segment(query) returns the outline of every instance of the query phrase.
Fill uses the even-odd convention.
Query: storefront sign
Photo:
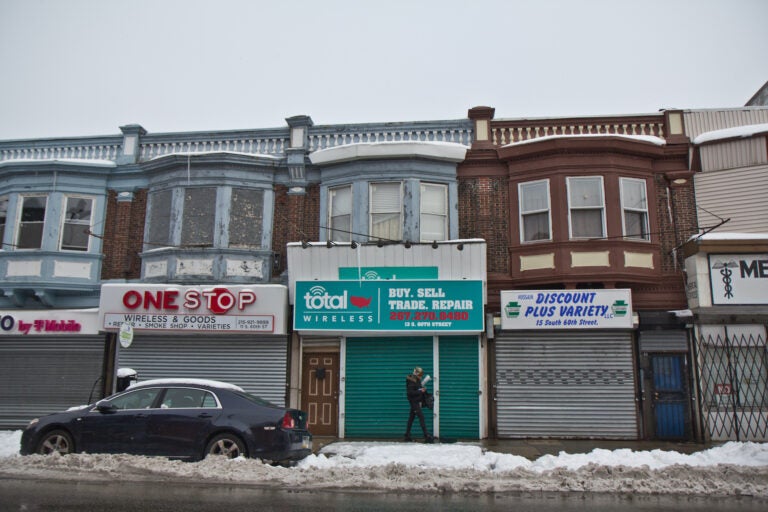
[[[438,267],[418,267],[339,267],[339,280],[397,280],[438,279]]]
[[[536,329],[584,329],[633,328],[631,301],[631,290],[619,289],[601,290],[541,290],[501,291],[502,317],[501,327],[505,330]]]
[[[254,332],[284,334],[286,330],[287,287],[277,285],[237,286],[216,285],[212,287],[116,284],[103,286],[99,311],[100,323],[105,330],[120,330],[127,323],[134,330],[157,331],[234,332]]]
[[[710,279],[712,295],[712,303],[718,305],[747,305],[768,304],[768,254],[709,254]]]
[[[93,310],[59,310],[4,312],[0,312],[0,335],[90,335],[98,333],[97,312],[94,308]]]
[[[425,331],[478,332],[484,330],[483,297],[482,281],[365,281],[296,281],[294,328],[298,330],[306,330],[414,332]]]

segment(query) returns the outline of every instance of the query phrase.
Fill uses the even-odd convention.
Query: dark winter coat
[[[416,375],[411,374],[406,377],[406,385],[407,397],[410,402],[420,402],[423,397],[421,379]]]

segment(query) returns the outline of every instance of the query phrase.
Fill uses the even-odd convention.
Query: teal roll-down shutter
[[[383,338],[348,338],[346,343],[345,386],[345,438],[403,438],[409,412],[405,389],[405,377],[417,366],[421,366],[426,374],[433,375],[433,343],[431,337]],[[424,409],[428,432],[433,433],[432,410]],[[411,433],[414,438],[420,438],[422,434],[417,420],[415,420]],[[428,389],[433,392],[433,386],[430,382]]]
[[[477,439],[480,437],[479,428],[479,407],[480,401],[479,388],[479,349],[477,337],[465,336],[461,337],[441,337],[439,341],[439,403],[440,437]]]

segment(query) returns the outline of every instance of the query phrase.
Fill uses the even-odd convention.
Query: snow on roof
[[[436,141],[387,141],[389,142],[366,143],[351,144],[318,150],[309,155],[312,164],[324,164],[344,162],[358,159],[383,158],[398,158],[418,157],[457,162],[464,160],[468,147],[461,144]]]
[[[768,233],[753,233],[731,232],[711,232],[701,235],[695,235],[691,237],[691,239],[706,240],[768,240]]]
[[[99,167],[117,167],[116,163],[110,160],[96,159],[61,159],[55,158],[53,159],[11,159],[0,161],[0,166],[25,164],[29,165],[38,164],[58,164],[75,165]]]
[[[768,132],[768,124],[756,124],[752,125],[747,125],[705,132],[694,138],[693,144],[701,144],[725,139],[738,138],[746,138],[754,135]]]
[[[654,136],[640,135],[610,134],[611,133],[602,133],[598,134],[573,134],[569,135],[565,134],[545,136],[514,142],[501,147],[510,147],[556,139],[567,139],[583,137],[614,137],[628,139],[636,141],[647,142],[660,146],[666,145],[666,141],[662,138]]]
[[[214,388],[227,389],[235,391],[244,392],[244,390],[240,387],[232,384],[214,380],[190,378],[168,378],[164,379],[157,379],[144,381],[132,384],[129,388],[130,389],[138,387],[155,386],[182,385],[193,385],[213,387]]]
[[[164,155],[159,155],[151,158],[147,161],[159,160],[165,158],[169,158],[173,156],[194,156],[217,155],[225,154],[226,155],[233,155],[248,156],[252,158],[268,158],[271,160],[280,160],[281,157],[273,155],[269,155],[262,153],[244,153],[241,151],[179,151],[172,153],[168,153]]]

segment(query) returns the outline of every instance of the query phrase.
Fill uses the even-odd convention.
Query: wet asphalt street
[[[23,479],[0,479],[0,512],[214,512],[277,511],[326,512],[330,510],[345,512],[381,511],[390,512],[443,512],[476,511],[554,512],[679,511],[757,512],[768,509],[767,501],[747,498],[718,499],[701,497],[633,496],[519,493],[509,494],[447,494],[443,495],[364,492],[303,491],[296,489],[268,489],[239,485],[228,485],[132,482],[70,482]]]

